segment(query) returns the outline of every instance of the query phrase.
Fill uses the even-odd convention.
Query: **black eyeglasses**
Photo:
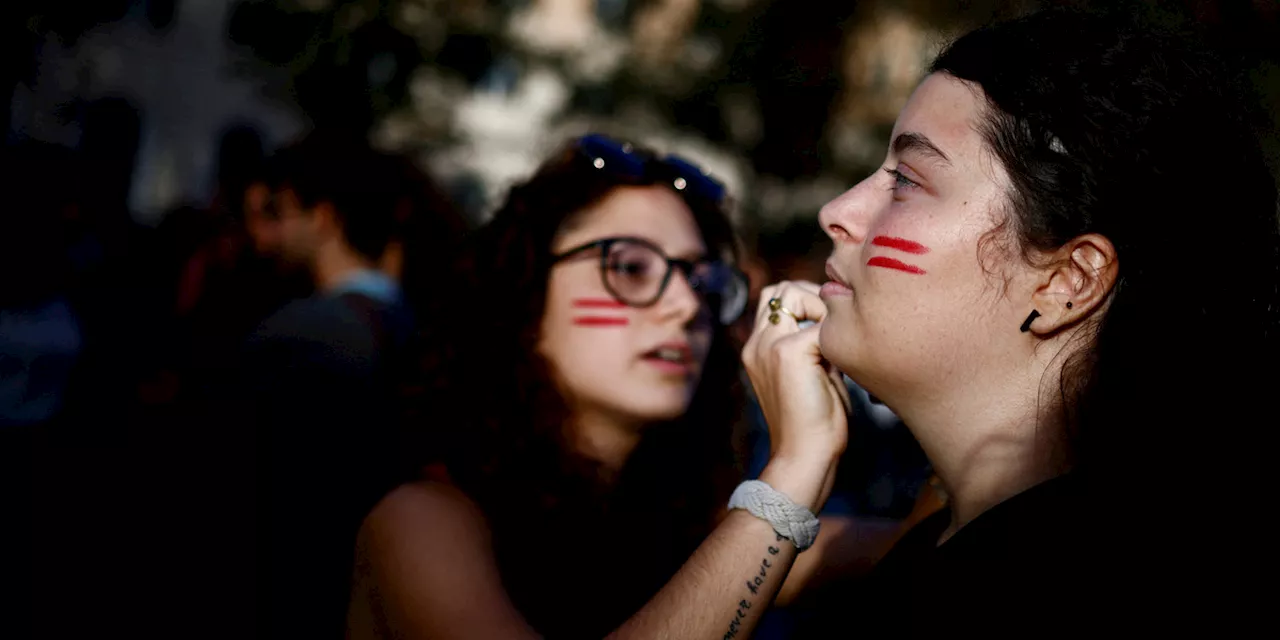
[[[692,261],[670,258],[656,245],[642,238],[617,237],[598,240],[573,248],[553,257],[553,265],[591,250],[599,250],[599,269],[604,286],[614,299],[629,306],[640,308],[652,306],[659,300],[670,282],[673,271],[678,269],[683,273],[690,286],[725,326],[732,323],[743,313],[748,297],[748,285],[746,276],[731,265],[719,260]]]
[[[723,201],[726,192],[724,185],[690,161],[677,155],[657,156],[649,152],[637,149],[629,143],[619,141],[600,134],[590,134],[577,139],[576,150],[597,169],[606,171],[624,181],[639,184],[663,184],[672,188],[686,197],[705,200],[718,204]]]

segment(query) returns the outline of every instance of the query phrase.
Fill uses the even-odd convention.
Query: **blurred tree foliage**
[[[391,15],[396,3],[350,1],[329,3],[323,10],[307,9],[304,3],[289,1],[249,1],[238,3],[227,28],[232,42],[248,47],[264,66],[287,69],[289,98],[296,102],[318,126],[337,127],[367,131],[379,117],[407,99],[408,80],[412,71],[426,61],[425,53],[413,38],[393,26]]]
[[[1269,0],[874,0],[796,3],[773,0],[594,0],[595,20],[607,31],[628,44],[628,54],[615,72],[583,74],[584,62],[604,63],[606,47],[572,56],[536,49],[513,34],[512,22],[538,0],[239,0],[228,29],[232,41],[248,49],[263,67],[287,70],[289,95],[317,124],[369,132],[378,122],[412,100],[415,73],[427,67],[472,89],[517,81],[531,64],[552,65],[572,88],[571,108],[580,114],[617,115],[638,104],[661,116],[674,127],[697,132],[727,152],[746,158],[756,174],[790,182],[826,174],[846,183],[869,170],[866,162],[842,161],[833,151],[832,124],[840,110],[869,98],[848,94],[852,32],[889,14],[907,15],[917,28],[945,36],[986,21],[1052,5],[1089,6],[1096,9],[1142,14],[1155,21],[1197,27],[1239,59],[1257,89],[1264,116],[1260,129],[1271,158],[1280,164],[1280,2]],[[692,26],[661,50],[645,59],[640,36],[647,13],[683,3],[696,7]],[[880,139],[892,123],[892,119],[861,123]],[[874,77],[858,90],[884,90]]]
[[[118,20],[126,14],[131,4],[131,0],[5,0],[0,6],[0,88],[5,99],[0,100],[0,116],[6,124],[11,121],[9,97],[18,83],[32,81],[42,42],[46,36],[53,35],[70,44],[98,24]]]

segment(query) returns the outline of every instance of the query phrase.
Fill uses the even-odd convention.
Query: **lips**
[[[832,281],[845,287],[852,290],[852,286],[839,275],[830,261],[825,263],[825,271],[828,278]]]
[[[643,354],[642,359],[666,372],[682,374],[686,375],[693,372],[694,366],[694,360],[692,350],[688,342],[673,342],[661,344]]]
[[[644,357],[647,359],[657,359],[677,363],[686,364],[692,362],[692,350],[687,342],[668,342],[660,345],[649,351],[645,352]]]
[[[825,271],[829,281],[821,287],[820,296],[825,298],[827,297],[843,295],[851,295],[853,292],[853,287],[839,275],[830,261],[825,264]]]

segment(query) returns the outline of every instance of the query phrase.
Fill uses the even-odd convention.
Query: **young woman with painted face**
[[[928,453],[950,499],[949,507],[916,527],[878,567],[871,599],[848,602],[842,624],[862,632],[879,620],[892,630],[943,633],[967,627],[1003,635],[1187,625],[1207,614],[1220,629],[1247,620],[1222,609],[1214,594],[1237,594],[1266,562],[1231,563],[1255,531],[1227,492],[1215,509],[1213,490],[1258,488],[1255,459],[1271,451],[1256,440],[1275,420],[1267,399],[1280,386],[1275,365],[1280,337],[1280,230],[1276,218],[1276,189],[1229,79],[1218,63],[1186,42],[1120,21],[1048,11],[966,35],[947,48],[904,108],[893,131],[883,168],[821,210],[821,223],[835,242],[826,284],[782,283],[766,290],[743,359],[771,430],[772,458],[759,478],[793,505],[819,510],[848,437],[839,368],[901,415]],[[732,509],[668,584],[611,637],[735,638],[748,636],[794,561],[798,548],[776,533],[804,516],[795,510],[771,523],[745,509]],[[571,531],[546,553],[578,558]],[[511,622],[488,637],[529,637],[528,628]],[[475,544],[461,532],[441,548]]]
[[[420,449],[433,455],[426,479],[395,490],[368,518],[362,534],[356,589],[350,621],[353,637],[495,638],[535,631],[551,637],[601,637],[626,620],[665,584],[713,527],[738,477],[732,439],[742,404],[738,378],[739,357],[726,328],[742,313],[748,293],[745,278],[733,265],[736,241],[722,206],[723,187],[692,165],[598,135],[578,139],[510,193],[505,205],[469,241],[458,288],[442,283],[434,306],[446,315],[427,319],[441,338],[430,345],[429,383],[413,421],[429,431]]]
[[[932,634],[963,627],[1028,634],[1091,631],[1110,621],[1183,627],[1203,612],[1214,612],[1220,625],[1242,620],[1218,609],[1246,579],[1224,578],[1253,565],[1228,562],[1226,552],[1243,548],[1251,531],[1233,498],[1248,495],[1257,434],[1274,424],[1280,309],[1280,256],[1275,187],[1225,68],[1188,42],[1115,19],[1054,11],[968,34],[942,52],[897,119],[882,168],[822,209],[819,222],[835,243],[824,286],[784,282],[764,294],[802,317],[822,317],[821,327],[800,330],[788,317],[758,333],[746,356],[754,384],[829,411],[838,404],[818,401],[823,375],[818,353],[895,410],[922,444],[950,497],[949,507],[917,526],[879,566],[866,601],[890,630]],[[805,360],[810,374],[771,375],[765,363]],[[792,413],[785,404],[771,407],[781,423]]]

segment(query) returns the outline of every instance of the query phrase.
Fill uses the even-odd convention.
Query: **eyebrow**
[[[942,151],[930,140],[922,134],[911,132],[903,132],[893,140],[892,147],[895,154],[902,155],[908,152],[917,152],[927,157],[931,157],[950,167],[951,162],[947,155]]]

